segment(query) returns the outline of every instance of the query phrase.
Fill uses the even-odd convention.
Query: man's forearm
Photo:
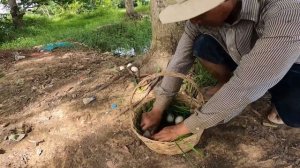
[[[180,73],[186,74],[192,66],[195,59],[195,58],[192,54],[192,49],[194,40],[199,33],[200,33],[197,26],[192,24],[188,20],[185,27],[185,31],[182,36],[180,40],[176,49],[176,51],[166,69],[166,71],[170,71]],[[164,77],[160,85],[155,89],[156,97],[156,102],[154,103],[154,107],[160,108],[164,111],[168,106],[172,100],[172,99],[180,89],[182,83],[182,79],[173,77]]]

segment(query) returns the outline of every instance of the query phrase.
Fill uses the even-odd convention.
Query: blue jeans
[[[271,93],[272,97],[271,101],[275,106],[279,115],[282,119],[286,125],[293,127],[300,127],[300,64],[294,64],[288,72],[280,82],[276,84],[273,88],[269,89],[270,94]],[[194,43],[193,50],[193,55],[201,58],[215,64],[221,64],[227,66],[230,70],[234,71],[238,65],[234,62],[230,56],[214,38],[209,35],[204,34],[197,37]]]

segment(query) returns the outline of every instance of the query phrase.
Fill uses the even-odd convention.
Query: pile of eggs
[[[177,116],[173,115],[175,114],[169,113],[167,115],[166,121],[169,123],[173,123],[177,124],[181,123],[184,119],[184,117],[179,115]]]

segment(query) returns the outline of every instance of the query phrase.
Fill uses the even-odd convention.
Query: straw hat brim
[[[177,22],[190,19],[202,14],[216,7],[221,4],[225,0],[186,0],[186,1],[167,6],[159,15],[160,20],[163,24],[168,23]]]

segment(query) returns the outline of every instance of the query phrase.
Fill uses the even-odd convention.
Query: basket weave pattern
[[[198,143],[203,132],[204,131],[201,131],[196,134],[192,134],[191,136],[178,140],[174,142],[163,142],[152,140],[142,135],[143,134],[140,130],[140,124],[141,116],[143,112],[143,107],[149,102],[155,99],[153,95],[149,96],[139,104],[136,108],[132,108],[131,111],[132,130],[137,136],[140,140],[144,142],[147,147],[156,152],[162,154],[172,155],[181,154],[189,151]],[[200,95],[202,99],[201,101],[192,98],[185,94],[178,93],[175,99],[178,102],[180,102],[193,109],[200,107],[203,105],[203,100],[202,95]],[[154,76],[156,77],[161,76],[170,76],[184,78],[181,74],[167,73],[169,74],[163,73]],[[192,82],[193,87],[197,87],[197,85],[193,83]],[[186,80],[190,82],[191,79]],[[153,76],[149,78],[154,78]],[[138,85],[137,88],[139,87]]]

